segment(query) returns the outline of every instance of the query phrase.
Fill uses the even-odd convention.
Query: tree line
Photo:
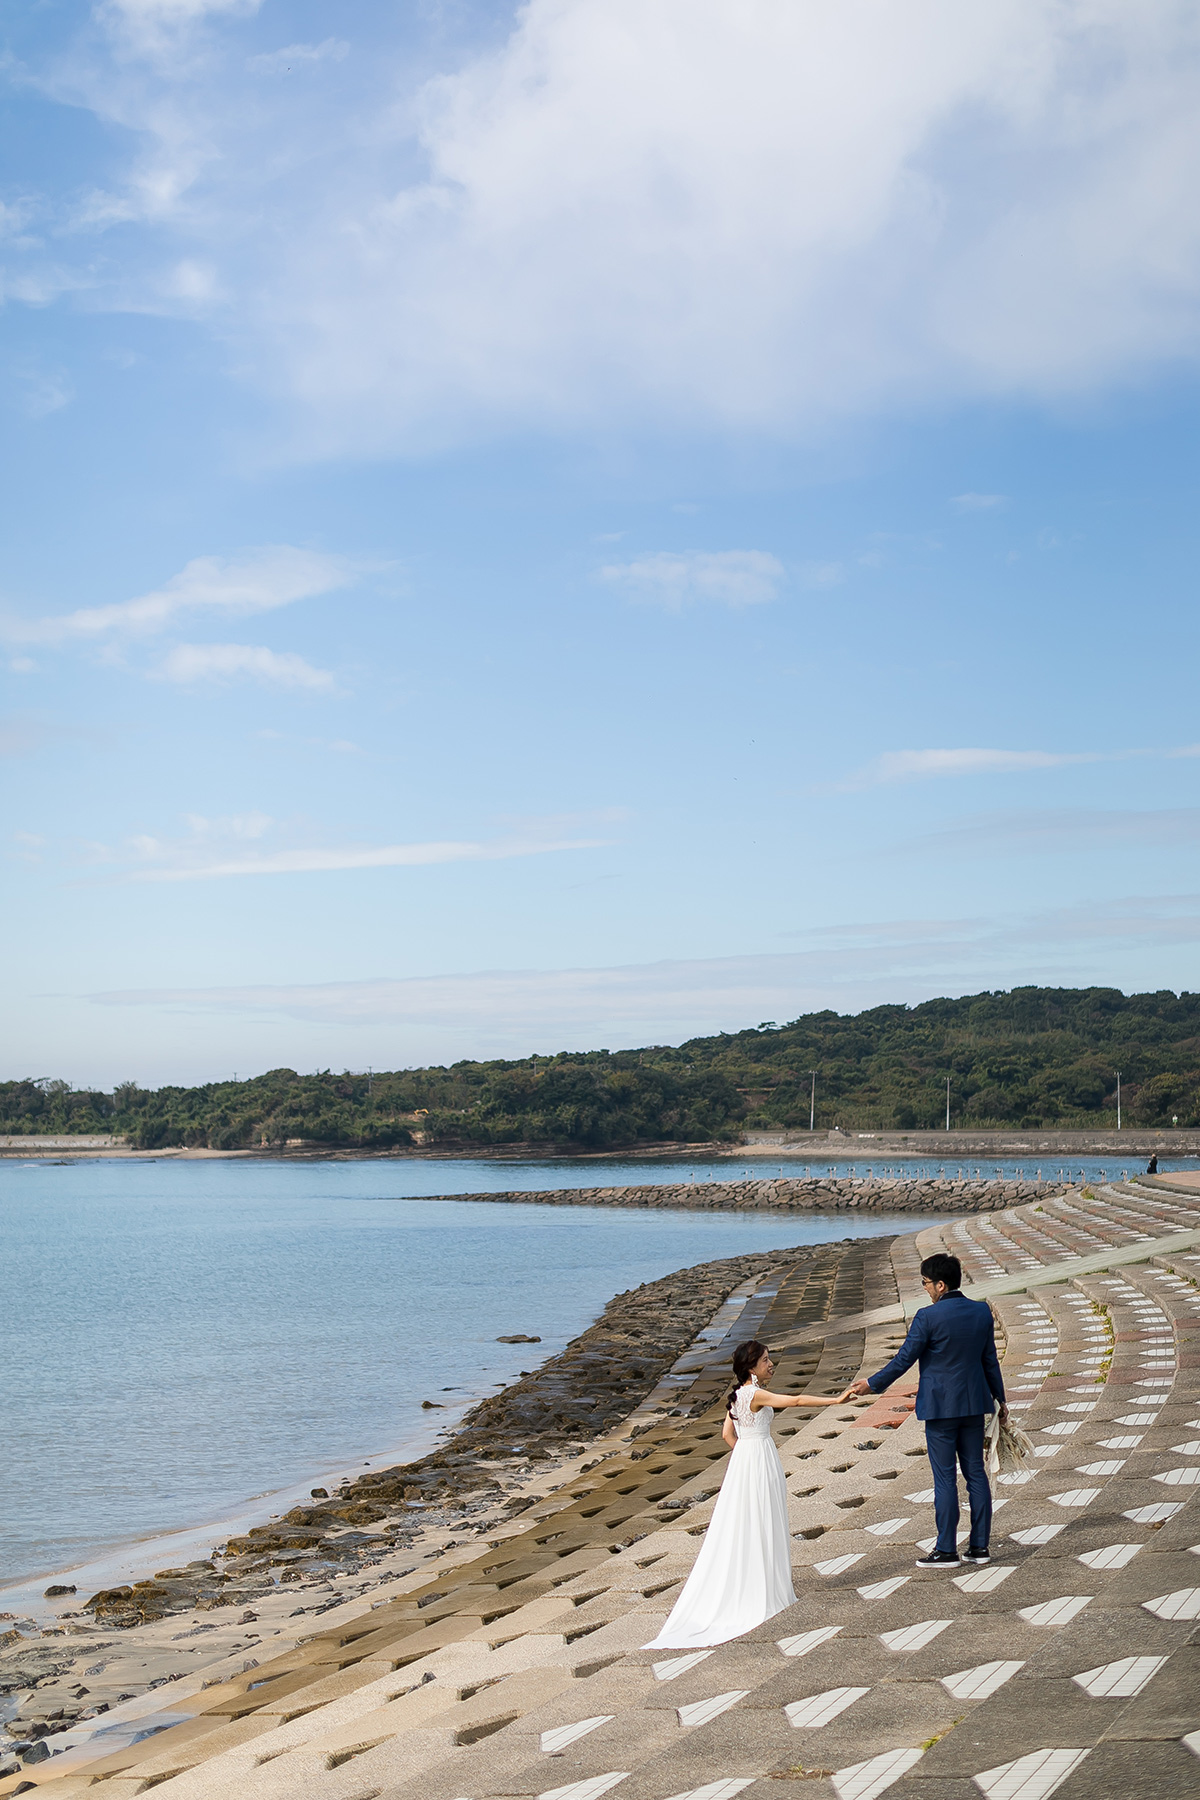
[[[815,1082],[815,1124],[852,1130],[930,1129],[944,1123],[948,1077],[952,1122],[958,1128],[1114,1126],[1119,1070],[1124,1123],[1149,1127],[1200,1124],[1200,994],[1028,987],[842,1015],[828,1011],[667,1046],[562,1053],[378,1073],[274,1070],[247,1080],[145,1089],[129,1081],[106,1093],[43,1077],[0,1082],[0,1134],[118,1134],[137,1147],[279,1148],[295,1142],[357,1147],[543,1145],[596,1149],[732,1140],[748,1129],[808,1126]]]

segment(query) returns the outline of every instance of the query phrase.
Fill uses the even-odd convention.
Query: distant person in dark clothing
[[[1146,1173],[1149,1175],[1156,1175],[1158,1171],[1158,1161],[1157,1154],[1155,1153],[1150,1156],[1147,1166]]]
[[[921,1279],[931,1303],[916,1312],[902,1348],[881,1372],[853,1383],[852,1393],[881,1393],[916,1361],[920,1367],[915,1413],[924,1421],[935,1492],[936,1547],[917,1563],[923,1567],[957,1566],[960,1561],[957,1545],[959,1510],[956,1463],[962,1467],[970,1501],[971,1527],[965,1561],[980,1565],[988,1563],[992,1508],[991,1491],[984,1463],[984,1417],[998,1404],[1002,1421],[1008,1417],[1004,1388],[994,1341],[994,1321],[988,1304],[970,1300],[961,1293],[961,1265],[957,1257],[940,1252],[921,1262]]]

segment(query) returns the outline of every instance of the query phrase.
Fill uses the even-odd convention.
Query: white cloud
[[[228,837],[243,841],[256,841],[265,835],[275,823],[271,816],[259,811],[252,811],[247,813],[215,818],[191,813],[185,815],[185,821],[195,836],[205,838],[217,838]]]
[[[31,717],[11,716],[0,720],[0,756],[25,755],[39,749],[55,733],[41,721]]]
[[[954,497],[951,501],[956,510],[967,513],[994,510],[1004,507],[1007,503],[1007,496],[998,494],[967,492]]]
[[[257,10],[257,0],[107,0],[102,9],[108,16],[138,24],[151,22],[179,24],[196,21],[204,17],[220,14],[245,14]]]
[[[923,0],[892,8],[873,0],[656,0],[528,0],[508,38],[415,90],[409,69],[429,66],[406,46],[352,59],[356,130],[345,131],[345,91],[290,112],[248,102],[231,64],[202,59],[132,74],[118,58],[76,74],[72,95],[140,137],[144,149],[111,215],[161,225],[172,254],[219,271],[210,308],[256,374],[310,415],[309,448],[418,446],[528,425],[576,430],[609,421],[793,432],[883,406],[986,396],[1058,399],[1197,358],[1200,224],[1192,176],[1200,151],[1200,13],[1184,0],[1137,8],[1124,0],[997,0],[987,6]],[[111,304],[170,307],[158,283],[163,237],[120,252]],[[123,0],[114,17],[149,30],[236,8],[233,0]]]
[[[96,12],[119,40],[145,55],[159,54],[186,32],[206,20],[224,15],[247,16],[257,11],[259,0],[102,0]]]
[[[328,691],[334,687],[334,678],[330,672],[315,667],[294,652],[274,652],[266,647],[234,644],[204,645],[180,644],[171,651],[157,671],[163,679],[182,684],[214,680],[219,681],[244,676],[284,688]]]
[[[13,375],[20,388],[22,409],[28,417],[37,420],[47,417],[69,405],[76,395],[64,369],[49,369],[41,366],[34,358],[22,358],[13,365]]]
[[[763,551],[731,551],[721,552],[654,553],[623,564],[606,566],[599,571],[602,579],[625,586],[636,599],[654,602],[676,611],[693,601],[711,601],[737,607],[772,601],[785,571],[777,557]]]
[[[130,600],[80,609],[68,614],[37,620],[0,620],[0,635],[17,642],[58,644],[71,640],[99,639],[110,634],[149,635],[168,629],[182,614],[210,612],[240,616],[270,610],[345,587],[354,579],[355,567],[346,559],[284,545],[259,547],[232,558],[209,556],[195,558],[160,588]]]
[[[764,1018],[784,1020],[828,1006],[844,1011],[1024,984],[1112,984],[1116,959],[1133,969],[1142,955],[1150,958],[1149,982],[1163,987],[1162,965],[1172,966],[1180,947],[1200,945],[1200,894],[1155,898],[1132,896],[1101,904],[990,918],[888,920],[806,933],[807,946],[795,952],[656,962],[601,968],[487,970],[434,976],[309,984],[114,991],[90,996],[97,1004],[191,1014],[210,1013],[243,1020],[284,1019],[313,1025],[315,1046],[335,1027],[387,1030],[388,1055],[397,1062],[683,1041],[690,1035],[743,1027]]]
[[[553,841],[508,839],[489,842],[443,841],[375,846],[289,849],[184,866],[137,871],[133,878],[146,881],[181,881],[437,865],[449,863],[505,860],[510,858],[603,847],[605,840],[587,839]]]
[[[1172,760],[1200,756],[1200,746],[1189,745],[1173,747],[1135,748],[1107,751],[1063,752],[985,748],[914,749],[884,752],[839,786],[846,790],[856,790],[885,783],[936,778],[1022,773],[1055,768],[1143,759]]]
[[[800,578],[805,587],[818,588],[826,588],[838,585],[846,578],[843,566],[837,562],[810,563],[803,564],[799,571]]]
[[[1054,808],[986,814],[910,841],[904,848],[927,852],[930,848],[962,850],[1002,848],[1009,853],[1077,855],[1083,847],[1114,848],[1120,846],[1185,852],[1191,857],[1200,838],[1200,808],[1163,809]]]
[[[462,862],[484,862],[606,847],[613,840],[595,835],[595,828],[625,817],[621,809],[608,808],[589,814],[569,814],[498,821],[506,828],[500,836],[483,840],[455,839],[375,845],[358,843],[325,844],[297,843],[298,829],[257,810],[224,817],[185,814],[186,833],[178,837],[160,837],[146,832],[132,837],[119,846],[94,842],[83,847],[84,861],[119,871],[128,879],[144,882],[172,882],[390,868],[412,868]],[[276,848],[281,837],[292,840]]]
[[[1015,750],[975,748],[888,751],[883,753],[873,765],[870,778],[877,782],[887,782],[938,777],[1015,773],[1106,760],[1101,753],[1063,753],[1034,750]]]
[[[330,37],[319,43],[294,43],[273,52],[256,55],[248,60],[248,68],[259,73],[287,73],[296,68],[314,65],[323,61],[342,61],[348,53],[349,45],[346,41]]]

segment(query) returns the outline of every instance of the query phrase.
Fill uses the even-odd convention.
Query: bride
[[[754,1339],[738,1346],[733,1357],[735,1381],[721,1435],[733,1451],[701,1549],[682,1592],[658,1636],[645,1649],[692,1649],[720,1644],[748,1632],[795,1602],[792,1580],[785,1474],[770,1431],[776,1409],[841,1405],[843,1397],[784,1396],[767,1390],[775,1366],[766,1345]]]

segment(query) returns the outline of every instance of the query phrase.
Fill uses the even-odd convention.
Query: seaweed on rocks
[[[750,1254],[693,1266],[615,1296],[599,1319],[538,1370],[472,1408],[449,1443],[417,1461],[359,1477],[330,1508],[297,1509],[288,1519],[309,1524],[331,1516],[365,1523],[385,1518],[401,1503],[417,1501],[443,1505],[467,1495],[500,1495],[503,1469],[563,1456],[618,1423],[652,1390],[734,1289],[751,1277],[813,1259],[815,1247]]]

